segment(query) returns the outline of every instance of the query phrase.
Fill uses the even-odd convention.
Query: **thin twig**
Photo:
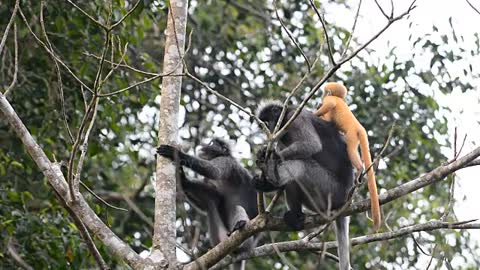
[[[139,74],[150,76],[156,76],[158,75],[165,76],[158,73],[150,72],[138,69],[127,64],[122,64],[121,62],[117,63],[114,62],[110,60],[104,60],[108,63],[112,65],[116,65],[122,68],[128,69],[134,72],[141,73]],[[100,56],[87,52],[82,53],[86,56],[95,58],[99,60],[100,58],[101,60],[101,56]]]
[[[93,22],[105,30],[108,30],[109,28],[109,27],[103,24],[92,16],[85,11],[73,2],[71,0],[67,0],[67,2],[68,2],[82,13]]]
[[[288,29],[283,21],[280,17],[278,12],[277,3],[276,5],[277,0],[274,0],[273,3],[275,11],[276,16],[280,23],[282,27],[285,31],[290,39],[294,44],[301,54],[305,60],[308,68],[308,71],[311,71],[312,66],[310,63],[310,62],[302,49],[292,34]]]
[[[70,75],[86,89],[93,94],[93,90],[84,83],[59,57],[55,55],[55,53],[49,49],[47,45],[34,33],[29,24],[24,14],[23,13],[21,8],[19,8],[19,13],[21,16],[27,28],[32,35],[35,39],[51,56],[67,70]]]
[[[354,20],[354,22],[352,28],[350,32],[350,35],[345,46],[345,50],[343,52],[341,56],[342,59],[348,51],[350,44],[353,38],[357,23],[359,16],[359,12],[362,4],[362,0],[359,0],[359,2]]]
[[[75,189],[76,185],[74,185],[76,174],[74,174],[74,164],[78,149],[83,138],[83,133],[90,117],[94,110],[98,101],[98,97],[94,96],[91,100],[85,113],[80,125],[75,142],[74,143],[67,167],[67,179],[70,193],[72,200],[76,200],[76,195],[79,189]]]
[[[132,14],[139,5],[139,3],[143,0],[138,0],[134,6],[118,21],[109,27],[110,30],[112,30],[122,23],[128,16]]]
[[[111,35],[109,30],[105,30],[105,40],[103,48],[102,56],[99,63],[94,83],[93,88],[94,92],[94,96],[97,96],[100,91],[100,84],[102,76],[102,72],[105,61],[107,54],[110,41]],[[112,50],[114,49],[113,47]]]
[[[56,196],[61,205],[65,208],[73,220],[81,236],[85,242],[89,250],[93,256],[100,269],[104,270],[109,269],[108,265],[106,263],[97,248],[85,224],[75,211],[70,207],[62,196],[54,189],[53,189]]]
[[[189,36],[189,42],[184,54],[182,57],[182,61],[178,62],[174,68],[170,71],[165,73],[151,73],[143,71],[140,70],[127,65],[121,65],[121,63],[118,63],[119,65],[134,71],[137,72],[147,75],[151,75],[153,76],[149,78],[119,90],[118,90],[108,93],[103,94],[101,93],[98,94],[99,97],[106,97],[116,95],[134,88],[138,86],[149,82],[159,78],[161,77],[170,76],[183,76],[187,75],[182,73],[180,74],[174,74],[179,66],[183,63],[185,66],[185,62],[184,58],[190,48],[191,43],[191,36],[193,32],[193,30],[191,30]],[[95,56],[93,57],[97,57],[99,56]],[[109,60],[104,60],[107,61]]]
[[[480,15],[480,10],[478,9],[474,6],[473,7],[473,3],[472,5],[469,0],[466,0],[466,1],[474,11]]]
[[[309,0],[311,6],[314,10],[319,18],[320,21],[323,29],[327,45],[328,50],[328,54],[330,62],[331,62],[332,66],[335,66],[336,64],[333,55],[333,50],[332,45],[330,41],[330,39],[328,35],[328,31],[324,17],[322,16],[317,8],[314,3],[313,0]]]
[[[70,140],[70,143],[73,143],[74,141],[73,135],[71,131],[68,123],[65,105],[62,76],[61,75],[61,71],[57,61],[52,57],[53,63],[54,61],[57,76],[59,93],[60,99],[60,104],[64,125],[67,131],[67,134]],[[41,0],[40,19],[40,23],[43,34],[45,38],[46,43],[52,52],[54,51],[51,43],[48,37],[44,22],[43,9],[44,11],[45,2]]]
[[[378,2],[377,0],[374,0],[377,6],[385,18],[387,18],[388,21],[390,18],[385,12]],[[392,9],[393,11],[393,8]]]
[[[275,252],[280,259],[283,263],[283,264],[287,265],[289,269],[299,270],[298,269],[298,268],[294,266],[290,260],[289,260],[277,249],[275,245],[273,247],[273,248]],[[275,238],[274,240],[273,234],[270,230],[268,233],[270,237],[271,242],[273,245],[275,242]]]
[[[270,202],[270,203],[265,210],[265,212],[271,212],[272,209],[275,204],[280,197],[282,193],[282,191],[277,191],[276,193]]]
[[[95,97],[93,99],[95,100],[94,104],[93,111],[89,124],[84,136],[83,137],[83,143],[81,147],[80,157],[79,157],[76,168],[76,172],[73,178],[73,183],[72,183],[74,190],[74,191],[78,191],[81,174],[81,172],[83,168],[84,159],[85,159],[88,147],[88,142],[91,131],[93,128],[96,118],[99,99]],[[73,192],[72,194],[72,198],[75,198]],[[81,136],[81,134],[79,134],[79,139]]]
[[[80,184],[92,195],[98,200],[102,203],[108,207],[116,210],[128,212],[128,210],[127,209],[115,206],[109,203],[102,198],[91,189],[82,181],[80,181]]]
[[[255,120],[266,133],[269,134],[270,132],[268,128],[265,123],[261,120],[254,114],[237,103],[229,98],[212,89],[212,88],[208,86],[209,85],[196,77],[187,70],[185,70],[185,76],[186,76],[191,79],[203,86],[207,91],[225,101],[226,101],[232,105],[248,115]]]
[[[384,27],[365,43],[358,48],[351,54],[340,61],[334,66],[328,70],[321,80],[316,84],[308,94],[306,98],[302,100],[302,101],[294,113],[282,128],[278,132],[273,135],[273,140],[278,140],[285,132],[291,124],[296,118],[300,113],[307,103],[316,93],[325,82],[345,63],[349,61],[376,39],[395,22],[401,19],[410,13],[417,6],[414,6],[416,0],[414,0],[409,7],[405,12],[393,18],[389,19],[387,23]]]
[[[6,96],[8,95],[10,91],[14,88],[17,82],[18,70],[19,66],[18,55],[18,46],[17,29],[17,25],[15,21],[14,23],[14,72],[11,84],[9,86],[6,90],[4,94]],[[1,51],[0,53],[1,55]]]
[[[0,43],[0,55],[1,55],[7,39],[9,32],[10,29],[15,20],[16,15],[18,10],[19,10],[19,6],[20,0],[16,0],[12,14],[4,32],[3,35],[2,39]]]

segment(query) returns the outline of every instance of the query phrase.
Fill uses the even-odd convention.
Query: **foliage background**
[[[473,91],[467,78],[478,77],[478,70],[466,63],[461,76],[451,72],[451,64],[465,61],[480,54],[478,34],[473,37],[472,51],[464,49],[465,40],[455,32],[453,24],[448,29],[433,27],[429,35],[415,35],[414,23],[416,12],[405,26],[410,32],[411,58],[397,57],[394,44],[380,58],[370,49],[336,72],[335,80],[341,80],[350,87],[348,99],[355,114],[369,132],[372,153],[378,153],[394,120],[397,125],[387,153],[392,153],[380,165],[377,175],[380,189],[388,189],[434,168],[449,159],[442,154],[441,147],[448,147],[446,108],[440,107],[433,93],[449,94],[453,91]],[[307,70],[306,63],[278,23],[270,2],[245,1],[190,1],[188,30],[193,30],[191,46],[187,60],[189,70],[219,92],[254,111],[261,98],[284,98]],[[16,267],[5,248],[10,240],[25,260],[36,269],[92,268],[96,265],[78,235],[78,231],[56,200],[52,190],[5,122],[0,121],[0,268],[7,269]],[[160,81],[156,80],[122,94],[102,99],[82,176],[83,182],[112,204],[130,208],[121,195],[129,197],[150,220],[153,216],[153,186],[154,156]],[[19,30],[20,62],[19,83],[10,97],[11,102],[30,131],[52,159],[67,160],[72,147],[63,124],[58,79],[54,64],[46,52],[33,38],[21,20],[17,19]],[[454,231],[436,231],[352,248],[354,269],[415,269],[422,265],[420,246],[430,252],[435,245],[435,269],[448,268],[452,262],[456,269],[478,269],[480,262],[471,259],[480,256],[478,246],[473,245],[468,232]],[[249,157],[263,138],[259,130],[246,115],[219,100],[197,84],[185,78],[182,91],[181,141],[186,149],[195,154],[195,147],[204,139],[212,136],[229,137],[245,167],[254,169]],[[98,61],[88,54],[100,55],[104,40],[101,30],[67,2],[47,2],[45,12],[47,33],[57,53],[86,82],[93,83]],[[155,72],[162,71],[164,32],[168,7],[164,1],[142,1],[138,9],[115,32],[115,45],[128,43],[127,63],[140,69]],[[304,2],[280,1],[278,5],[280,14],[310,60],[319,55],[318,64],[294,103],[298,102],[329,66],[323,32],[313,10]],[[383,207],[386,223],[392,228],[439,218],[448,206],[451,179],[447,179]],[[151,246],[151,228],[146,220],[132,211],[125,213],[108,208],[91,196],[87,196],[97,213],[124,239],[140,252]],[[204,253],[209,248],[205,218],[178,195],[178,241],[185,250],[197,228],[202,235],[196,252]],[[335,51],[343,51],[351,30],[335,24],[337,17],[354,16],[356,4],[330,1],[316,3],[326,14]],[[70,128],[75,133],[85,111],[79,84],[63,69],[62,77],[66,114]],[[103,89],[108,92],[128,86],[142,79],[142,75],[123,69],[115,73]],[[318,254],[292,252],[285,255],[292,264],[301,269],[318,269]],[[10,38],[0,64],[0,81],[5,88],[12,78],[13,44]],[[23,1],[21,6],[35,33],[42,37],[39,22],[40,2]],[[248,269],[278,269],[286,267],[277,256],[248,261]],[[106,18],[109,6],[103,1],[78,1],[82,8],[99,18]],[[364,215],[352,216],[351,236],[369,234],[370,223]],[[0,25],[6,26],[14,1],[9,0],[0,5]],[[131,6],[132,2],[114,1],[114,18],[119,19]],[[271,233],[276,241],[300,238],[303,233]],[[415,61],[418,55],[429,57],[429,65],[420,65]],[[113,267],[124,267],[111,256],[104,256]],[[309,103],[309,109],[315,108],[320,101],[319,96]],[[285,209],[283,203],[279,203],[274,211],[280,215]],[[335,264],[327,260],[325,269],[335,269]],[[361,190],[358,199],[365,196],[367,190]],[[100,245],[103,255],[109,254]],[[118,60],[120,53],[112,51]],[[359,43],[353,39],[353,48]],[[343,14],[333,13],[343,9]],[[324,238],[333,239],[328,233]]]

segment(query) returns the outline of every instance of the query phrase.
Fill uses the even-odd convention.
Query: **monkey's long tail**
[[[369,168],[368,169],[367,174],[368,184],[368,188],[370,196],[372,217],[374,222],[374,229],[376,233],[380,227],[381,223],[381,215],[379,202],[376,183],[375,174],[372,164],[370,152],[369,148],[369,144],[366,132],[359,132],[359,139],[362,159],[363,159],[365,165],[365,169]]]

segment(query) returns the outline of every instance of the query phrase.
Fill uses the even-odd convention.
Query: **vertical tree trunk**
[[[174,164],[170,161],[162,157],[158,157],[156,169],[156,186],[155,217],[153,243],[153,250],[151,258],[155,261],[156,254],[160,251],[169,264],[169,268],[174,269],[176,262],[175,244],[176,238],[176,229],[175,225],[176,217],[176,188],[175,177],[176,173]],[[163,72],[170,72],[175,69],[174,74],[181,74],[183,70],[182,56],[184,52],[184,47],[186,34],[187,12],[188,0],[171,0],[166,33],[166,39],[164,59]],[[178,115],[181,90],[182,76],[168,76],[163,78],[161,92],[161,97],[158,140],[158,144],[176,144],[178,133]]]

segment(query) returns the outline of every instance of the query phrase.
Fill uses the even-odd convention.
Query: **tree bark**
[[[176,233],[175,223],[176,219],[176,184],[175,179],[176,173],[175,164],[169,160],[158,156],[156,170],[156,184],[155,215],[153,243],[153,250],[150,258],[155,262],[160,256],[164,256],[168,263],[169,268],[172,269],[176,266],[176,255],[175,251]],[[166,33],[166,38],[163,71],[168,72],[175,70],[172,75],[178,75],[182,73],[184,48],[186,34],[187,12],[188,0],[172,0],[170,3]],[[165,76],[162,81],[158,139],[158,144],[166,144],[173,145],[177,144],[178,130],[178,117],[182,78],[181,76]]]

